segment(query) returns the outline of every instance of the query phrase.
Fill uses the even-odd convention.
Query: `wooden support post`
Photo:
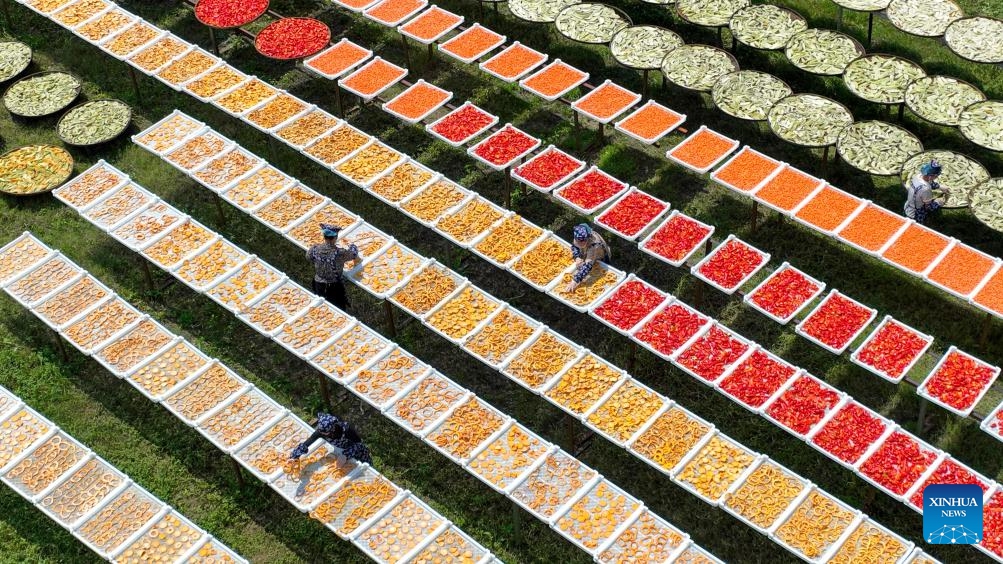
[[[567,415],[563,417],[565,430],[564,428],[566,448],[567,452],[572,453],[577,450],[577,442],[575,433],[576,425],[575,419]]]
[[[512,190],[513,192],[512,178],[510,173],[511,169],[506,169],[504,176],[503,185],[503,189],[505,193],[505,209],[512,209]]]
[[[319,387],[325,408],[328,412],[332,411],[332,404],[330,391],[326,375],[322,373],[318,372]]]
[[[135,72],[134,68],[132,66],[128,66],[129,73],[134,90],[137,102],[137,104],[142,104],[142,99],[141,92],[138,83],[138,79]]]
[[[693,306],[698,309],[702,307],[705,293],[706,283],[701,280],[696,280],[695,284],[693,300]]]
[[[397,335],[397,330],[396,330],[393,307],[388,300],[384,300],[384,309],[387,326],[387,330],[391,337],[391,338],[396,339]]]
[[[218,57],[219,55],[219,50],[218,43],[215,31],[213,27],[209,27],[209,32],[212,46],[214,54]]]
[[[340,87],[335,87],[335,93],[336,105],[339,117],[344,117],[344,109],[341,90]]]
[[[751,232],[755,233],[757,229],[758,211],[758,201],[754,200],[751,207],[751,215],[750,219],[751,225]]]
[[[235,458],[229,457],[229,459],[236,477],[238,485],[242,489],[245,485],[245,483],[242,470],[239,464]]]
[[[494,0],[492,3],[494,8],[495,18],[497,19],[499,15],[499,10],[498,6],[499,2],[498,0]]]
[[[8,29],[13,29],[13,22],[10,15],[9,6],[10,0],[0,0],[2,4],[3,15]]]
[[[148,262],[140,257],[141,272],[142,271],[145,283],[149,291],[155,290],[151,271],[150,270]]]
[[[921,437],[924,431],[927,407],[929,402],[925,398],[919,397],[920,405],[918,413],[917,422],[915,433],[917,437]]]
[[[56,330],[50,329],[52,335],[55,341],[57,351],[62,361],[67,361],[68,357],[66,349],[62,339]]]
[[[644,69],[642,72],[642,78],[643,82],[642,89],[642,101],[646,101],[648,99],[649,89],[649,69]]]
[[[872,43],[872,39],[874,16],[874,12],[869,12],[868,17],[867,43],[867,47],[870,48]]]
[[[980,330],[979,345],[983,350],[987,348],[993,320],[993,315],[989,313],[986,313]]]
[[[427,44],[427,57],[426,70],[431,69],[434,65],[435,55],[435,51],[432,43]]]
[[[897,116],[899,121],[903,121],[905,104],[906,103],[902,102],[898,104],[898,109]]]
[[[841,31],[843,24],[844,10],[842,6],[837,6],[837,12],[836,29]]]
[[[512,509],[511,516],[511,521],[513,536],[513,540],[521,545],[523,541],[523,523],[522,508],[512,500],[511,505]]]
[[[217,197],[214,201],[219,220],[222,225],[226,225],[226,217],[223,208],[221,204],[221,199]]]
[[[628,352],[628,357],[626,363],[626,368],[627,372],[633,372],[636,360],[636,356],[638,351],[638,345],[636,341],[632,340],[631,341]]]
[[[406,67],[411,68],[411,63],[407,38],[402,32],[400,36],[406,64]]]

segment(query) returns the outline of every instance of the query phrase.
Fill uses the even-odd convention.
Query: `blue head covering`
[[[578,241],[582,241],[587,240],[591,236],[592,232],[591,228],[587,224],[581,223],[583,224],[576,225],[573,229],[573,238]]]
[[[332,238],[337,237],[341,229],[340,227],[334,226],[327,224],[322,223],[320,226],[322,233],[325,238]]]
[[[939,162],[935,158],[928,163],[921,166],[920,172],[925,176],[936,176],[942,174],[942,167]]]

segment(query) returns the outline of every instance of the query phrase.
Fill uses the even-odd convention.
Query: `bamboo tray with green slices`
[[[785,54],[789,61],[799,68],[813,74],[824,75],[837,75],[842,74],[850,63],[865,54],[864,48],[854,39],[844,34],[833,31],[813,28],[794,35],[785,46]]]
[[[708,27],[722,27],[728,25],[731,18],[736,12],[750,4],[750,0],[676,0],[676,11],[680,18],[692,24]]]
[[[936,37],[944,35],[949,25],[964,16],[962,9],[952,0],[892,0],[885,12],[890,22],[900,30],[913,35],[925,37]]]
[[[855,11],[864,12],[874,12],[883,10],[887,8],[891,0],[832,0],[839,7]]]
[[[616,33],[623,29],[631,26],[631,21],[625,13],[618,9],[607,5],[596,3],[583,3],[569,6],[561,10],[554,23],[559,33],[565,37],[574,41],[589,44],[606,44],[611,42]]]
[[[910,157],[923,151],[922,143],[914,134],[899,126],[880,121],[859,121],[849,125],[839,133],[836,144],[837,154],[851,167],[869,174],[881,176],[893,176],[899,174],[903,166]]]
[[[730,30],[737,41],[752,48],[766,50],[782,50],[793,36],[808,29],[805,19],[799,14],[791,10],[769,4],[763,4],[744,7],[736,12],[730,19],[728,24]]]
[[[522,20],[535,23],[551,23],[555,21],[558,15],[564,8],[581,3],[581,0],[510,0],[508,4],[508,8],[513,15]]]
[[[905,104],[918,116],[937,125],[956,126],[963,110],[974,103],[986,100],[986,95],[976,87],[964,81],[951,77],[937,75],[924,77],[914,81],[907,87],[905,95]]]
[[[670,52],[662,62],[661,69],[665,78],[674,84],[685,89],[701,92],[709,92],[717,81],[724,75],[739,70],[738,62],[731,53],[709,45],[693,44],[687,44],[679,47]]]
[[[0,43],[0,83],[11,79],[23,72],[29,65],[32,59],[32,49],[26,44],[16,41],[5,41]]]
[[[1003,63],[1003,21],[985,17],[970,17],[956,20],[948,26],[944,35],[944,39],[950,49],[961,57],[971,61],[982,63]]]
[[[942,167],[943,173],[936,179],[939,185],[949,190],[950,193],[944,205],[949,208],[959,208],[968,206],[970,202],[970,195],[973,188],[989,180],[990,175],[983,165],[971,158],[963,154],[944,150],[930,150],[915,155],[908,159],[904,164],[900,172],[900,178],[903,183],[908,182],[914,175],[918,173],[922,165],[936,159]],[[943,192],[935,191],[936,195],[941,196]]]
[[[862,99],[879,104],[899,104],[904,102],[906,89],[914,81],[927,75],[923,68],[909,60],[897,56],[881,54],[869,54],[861,57],[851,62],[844,71],[843,78],[848,89]]]
[[[68,180],[73,171],[73,158],[65,149],[49,145],[32,145],[11,150],[0,157],[0,192],[17,196],[28,196],[50,191],[60,186]]]
[[[9,87],[3,96],[3,103],[10,113],[22,117],[41,117],[55,113],[69,106],[78,96],[81,90],[81,82],[75,77],[67,73],[56,71],[50,71],[30,75],[19,80]]]
[[[852,114],[845,106],[831,99],[812,94],[795,94],[778,101],[769,111],[768,122],[772,131],[780,138],[793,144],[808,147],[827,147],[835,144],[841,131],[853,122]]]
[[[740,70],[720,77],[713,87],[711,93],[714,104],[723,112],[739,119],[757,121],[766,120],[770,110],[776,103],[792,94],[792,89],[782,80],[770,74],[751,70]]]
[[[958,122],[958,127],[963,136],[970,141],[982,147],[995,151],[1003,151],[1003,102],[992,100],[987,100],[970,105],[961,112]]]
[[[970,203],[971,209],[976,218],[991,229],[1003,232],[1003,178],[997,177],[988,180],[972,189],[970,196]]]
[[[129,127],[132,116],[132,108],[122,101],[107,99],[86,102],[73,108],[61,117],[56,127],[58,136],[67,144],[79,146],[91,146],[107,142],[121,135]]]
[[[650,25],[628,27],[619,31],[613,38],[610,44],[611,53],[615,60],[626,67],[639,70],[654,70],[659,68],[666,55],[676,48],[685,43],[676,33],[661,27]]]

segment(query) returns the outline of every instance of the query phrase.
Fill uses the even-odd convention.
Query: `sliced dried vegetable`
[[[29,76],[17,82],[8,89],[3,98],[4,105],[13,114],[25,117],[39,117],[54,113],[68,106],[79,94],[81,85],[80,81],[70,74],[59,72],[48,72]]]
[[[750,4],[750,0],[676,0],[676,13],[686,21],[698,25],[710,27],[720,27],[728,25],[730,19],[736,12]]]
[[[790,39],[785,48],[785,54],[792,64],[810,73],[825,75],[837,75],[842,73],[846,68],[848,64],[863,54],[863,48],[855,40],[844,34],[833,31],[813,28],[799,33]]]
[[[962,57],[973,61],[985,63],[998,63],[1003,62],[1003,43],[999,39],[1003,34],[1003,21],[985,17],[971,17],[954,21],[947,27],[944,38],[948,46],[957,54]]]
[[[647,25],[627,27],[618,32],[612,39],[610,46],[612,56],[623,65],[637,69],[646,69],[653,70],[659,68],[664,57],[671,51],[684,43],[681,37],[677,34],[661,27]]]
[[[902,127],[881,121],[858,121],[845,128],[839,135],[836,145],[838,155],[853,167],[868,173],[878,175],[896,175],[909,157],[922,151],[922,144],[916,136]]]
[[[30,62],[32,57],[32,51],[30,47],[23,43],[15,41],[8,41],[4,42],[0,42],[0,82],[5,81],[15,76],[24,70]]]
[[[581,3],[582,0],[513,0],[509,2],[509,8],[513,15],[521,19],[532,22],[541,23],[547,23],[554,22],[561,11],[565,8],[569,6]]]
[[[669,53],[662,62],[661,69],[666,78],[680,87],[698,91],[710,91],[719,78],[729,73],[739,70],[738,65],[733,56],[721,49],[706,45],[691,44],[681,46]]]
[[[609,43],[617,32],[629,26],[630,22],[621,13],[612,7],[596,3],[583,3],[569,6],[561,10],[554,23],[560,33],[566,37],[579,42],[597,44]]]
[[[45,145],[35,145],[19,148],[0,157],[0,192],[18,195],[26,195],[51,190],[66,181],[72,172],[73,162],[72,156],[61,148]]]
[[[753,120],[765,120],[771,108],[780,100],[792,94],[790,87],[782,80],[770,74],[751,70],[740,70],[723,76],[714,84],[711,94],[715,105],[724,112],[740,119]]]
[[[917,154],[905,162],[900,172],[900,177],[903,183],[907,182],[911,177],[919,172],[920,166],[935,158],[943,166],[943,172],[937,179],[938,184],[942,187],[948,188],[951,192],[944,204],[947,207],[962,207],[968,205],[969,199],[969,192],[975,187],[989,180],[990,176],[985,167],[976,161],[962,154],[943,150],[932,150]],[[935,190],[935,195],[940,191]]]
[[[992,229],[1003,232],[1003,178],[998,177],[989,180],[974,188],[971,192],[970,204],[975,217]]]
[[[826,146],[835,144],[839,133],[847,126],[853,123],[853,117],[844,106],[828,98],[811,94],[795,94],[780,101],[770,110],[768,120],[771,128],[779,137],[794,144],[806,146]]]
[[[901,30],[914,35],[929,37],[935,37],[943,35],[950,24],[964,15],[962,10],[953,0],[892,0],[885,13],[891,23]]]
[[[769,4],[748,6],[737,11],[731,18],[728,24],[730,30],[738,41],[753,48],[769,50],[783,49],[791,37],[807,29],[807,25],[803,17],[793,11]]]
[[[1003,102],[992,100],[988,100],[971,105],[964,109],[958,118],[958,128],[967,139],[980,146],[996,151],[1003,151],[1003,110]]]
[[[57,127],[57,132],[60,138],[65,142],[72,145],[91,145],[106,142],[118,136],[128,127],[132,116],[132,109],[123,102],[115,100],[98,100],[82,104],[72,109],[61,118]]]
[[[905,103],[914,112],[922,118],[940,125],[957,125],[961,112],[970,105],[986,99],[985,94],[975,87],[958,79],[945,76],[928,76],[915,81],[906,88]]]
[[[834,3],[839,6],[848,9],[858,11],[879,11],[887,8],[891,0],[833,0]]]
[[[896,104],[904,101],[906,89],[910,83],[927,75],[922,67],[911,61],[890,55],[872,54],[854,60],[846,67],[843,78],[848,88],[859,97],[872,102],[884,104]]]

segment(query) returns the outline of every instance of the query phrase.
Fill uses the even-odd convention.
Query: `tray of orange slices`
[[[304,185],[297,183],[264,201],[259,207],[252,211],[252,215],[259,221],[277,232],[282,234],[300,220],[326,205],[330,200]]]
[[[93,204],[83,213],[83,217],[101,229],[107,231],[112,231],[132,218],[159,201],[158,197],[133,183],[129,183],[116,190],[107,193]]]
[[[236,564],[246,561],[231,549],[223,544],[218,540],[209,535],[207,535],[204,541],[198,544],[188,552],[188,560],[182,555],[182,560],[188,562],[217,562],[223,564]]]
[[[346,232],[348,233],[343,232],[339,240],[343,241],[343,245],[347,246],[352,244],[356,245],[363,261],[367,258],[376,256],[396,242],[395,240],[387,234],[367,223],[362,223]],[[361,264],[361,262],[352,265],[353,269]]]
[[[510,272],[531,286],[538,291],[545,292],[550,284],[573,265],[574,261],[571,250],[571,245],[548,231],[545,237],[541,237],[521,254],[510,266]]]
[[[39,495],[56,482],[61,476],[89,460],[93,455],[90,450],[62,431],[58,429],[56,432],[20,455],[8,464],[5,472],[0,476],[1,480],[24,497],[34,503],[39,502]]]
[[[557,448],[516,422],[505,426],[472,452],[466,463],[466,469],[490,487],[507,495],[543,463],[548,455]]]
[[[422,317],[449,296],[467,280],[437,261],[433,260],[416,273],[388,299],[416,317]]]
[[[173,227],[186,216],[165,202],[158,200],[124,222],[119,224],[111,233],[114,238],[134,251],[141,251],[158,240],[158,236]]]
[[[161,352],[165,351],[167,347],[182,339],[176,336],[154,320],[148,318],[143,320],[132,329],[94,352],[93,357],[108,370],[118,377],[123,377],[146,360]]]
[[[207,413],[249,390],[252,386],[235,373],[217,361],[213,361],[195,372],[163,397],[162,405],[184,422],[192,426]]]
[[[140,253],[163,269],[173,270],[187,258],[207,247],[213,242],[218,239],[218,235],[203,226],[192,218],[186,216],[181,221],[177,222],[154,238]]]
[[[376,140],[372,140],[351,156],[334,167],[333,171],[346,180],[360,187],[365,187],[374,182],[384,173],[407,159],[407,156]]]
[[[612,536],[596,550],[596,561],[602,564],[610,564],[618,562],[650,561],[657,562],[671,562],[674,556],[682,552],[688,540],[689,536],[645,508],[630,520],[626,528],[621,527],[616,535]]]
[[[251,153],[237,146],[208,162],[191,173],[192,178],[218,194],[227,190],[239,181],[266,166],[265,162]]]
[[[550,452],[543,461],[536,464],[534,469],[511,490],[510,497],[519,505],[542,520],[549,522],[559,516],[569,502],[573,503],[602,479],[597,473],[560,449]]]
[[[280,326],[302,312],[314,302],[316,296],[292,281],[286,280],[281,284],[263,292],[247,303],[239,313],[239,318],[246,323],[260,332],[270,335]]]
[[[176,562],[186,556],[209,536],[178,512],[170,510],[164,516],[154,519],[153,525],[147,525],[142,535],[135,539],[132,543],[118,549],[112,560],[124,564],[138,564],[151,561],[168,562]]]
[[[153,125],[131,137],[134,143],[152,152],[158,156],[161,156],[172,149],[178,147],[182,142],[204,130],[205,124],[185,114],[179,110],[174,110],[173,112]]]
[[[75,533],[80,540],[97,553],[106,556],[117,553],[128,540],[141,531],[146,530],[152,522],[166,514],[168,508],[154,496],[138,485],[131,483],[124,490],[115,494],[90,516],[84,518],[83,522],[77,525]]]
[[[450,525],[446,530],[437,531],[428,537],[413,551],[415,557],[409,562],[422,563],[447,562],[445,561],[479,563],[491,562],[493,558],[489,552],[464,533],[456,525]]]
[[[494,316],[500,313],[506,305],[470,283],[464,283],[423,317],[424,324],[444,338],[456,344],[462,344],[465,338],[481,329],[492,321]]]
[[[48,421],[29,407],[21,405],[0,421],[0,471],[12,465],[27,451],[34,445],[43,439],[54,435],[56,431]]]
[[[758,460],[744,477],[730,486],[721,500],[720,507],[754,529],[766,532],[784,515],[791,506],[800,502],[811,490],[811,483],[776,462],[767,458]]]
[[[607,480],[601,479],[589,489],[587,493],[580,497],[562,514],[558,515],[552,526],[563,536],[590,554],[597,552],[600,546],[615,537],[615,533],[630,521],[636,520],[644,506],[637,500]]]
[[[4,291],[25,308],[31,309],[51,295],[55,295],[63,288],[71,284],[84,276],[85,272],[64,256],[59,251],[55,251],[45,259],[26,269],[3,285]]]
[[[249,255],[224,239],[217,239],[200,251],[184,261],[173,270],[173,274],[191,288],[199,292],[205,292],[229,273],[236,270],[254,259],[253,255]]]
[[[256,431],[275,423],[289,412],[257,390],[252,388],[203,414],[196,423],[196,428],[208,439],[220,449],[230,454],[238,450],[255,435]]]
[[[610,388],[591,408],[581,415],[581,419],[584,424],[620,446],[624,446],[628,442],[640,431],[645,428],[647,422],[651,420],[665,410],[669,404],[667,399],[632,378],[624,378]]]
[[[207,128],[205,130],[189,139],[167,153],[163,158],[170,164],[182,172],[188,174],[214,158],[222,154],[233,146],[233,142]]]
[[[257,258],[252,258],[225,276],[206,290],[206,294],[212,299],[229,310],[239,313],[258,296],[279,286],[287,280],[286,276],[269,265]]]
[[[797,556],[813,564],[829,561],[831,556],[852,532],[863,518],[860,513],[821,490],[813,486],[810,492],[800,502],[785,513],[770,531],[773,539],[786,549]]]
[[[338,337],[323,347],[309,359],[310,364],[328,376],[340,383],[350,380],[359,371],[371,361],[390,349],[394,345],[358,322],[346,331],[339,333]]]
[[[454,407],[461,404],[471,394],[459,386],[437,372],[433,371],[401,397],[384,409],[384,413],[407,430],[421,437],[434,429],[438,422],[447,417]]]
[[[90,459],[76,469],[67,472],[45,492],[37,502],[37,507],[63,526],[70,529],[82,518],[97,510],[119,492],[128,487],[129,478],[98,456],[92,453]]]
[[[841,542],[837,550],[831,554],[830,562],[890,562],[899,563],[912,553],[915,545],[872,520],[865,517],[847,538]]]
[[[113,297],[84,312],[75,320],[68,323],[61,333],[75,347],[83,353],[89,355],[106,343],[113,340],[139,322],[144,316],[132,306],[118,297]]]
[[[584,280],[569,291],[568,287],[572,282],[577,269],[573,266],[552,282],[547,289],[547,294],[577,311],[584,313],[614,290],[626,278],[627,274],[604,263],[597,263]]]
[[[0,422],[9,414],[13,412],[13,410],[22,405],[22,401],[13,394],[1,386],[0,387]]]
[[[272,337],[289,350],[304,359],[308,359],[325,344],[334,340],[337,336],[351,328],[355,321],[331,304],[321,299],[317,298],[310,307],[287,322],[273,332]]]
[[[363,467],[360,471],[356,472],[339,488],[316,503],[309,513],[311,517],[319,521],[339,536],[346,539],[357,531],[364,530],[383,515],[384,511],[396,505],[406,494],[394,484],[369,467]]]
[[[224,200],[247,213],[251,212],[268,199],[293,185],[296,181],[270,165],[266,165],[249,173],[218,192]]]
[[[537,332],[536,336],[528,340],[499,365],[503,373],[524,387],[535,393],[544,388],[566,368],[586,354],[585,350],[546,327],[542,332]]]
[[[346,384],[350,390],[381,411],[407,393],[432,371],[428,366],[409,353],[394,345],[390,350],[378,355],[354,375],[352,379]]]
[[[416,221],[429,228],[434,228],[435,221],[447,212],[456,208],[473,198],[475,194],[443,176],[420,190],[413,193],[399,203],[399,209]]]
[[[260,480],[267,483],[278,476],[293,450],[313,433],[313,429],[293,414],[287,413],[281,417],[256,431],[238,450],[234,451],[233,456],[240,464]]]
[[[506,269],[531,245],[545,235],[544,230],[517,215],[511,214],[470,242],[469,246],[470,250],[499,268]]]
[[[409,158],[386,170],[382,173],[366,187],[367,192],[389,205],[396,207],[402,200],[428,186],[440,178],[440,174]]]
[[[425,440],[434,448],[461,465],[465,465],[477,449],[503,433],[511,423],[511,419],[475,396],[470,396],[467,400],[453,408],[449,414],[426,435]]]
[[[394,242],[383,250],[374,256],[364,257],[361,265],[346,273],[348,278],[378,298],[385,299],[409,281],[411,277],[430,261],[406,247],[398,242]]]
[[[435,228],[438,233],[461,247],[468,248],[472,242],[513,213],[505,210],[482,197],[476,195],[474,198],[448,212],[438,219]]]
[[[129,180],[128,175],[102,160],[98,162],[87,170],[59,188],[52,192],[55,197],[79,213],[88,208],[89,205],[105,194],[124,186]]]
[[[200,351],[184,340],[175,340],[167,347],[135,367],[125,376],[126,380],[151,400],[157,402],[171,395],[176,390],[209,367],[212,361]]]
[[[714,426],[681,406],[672,404],[670,407],[648,421],[626,445],[629,450],[654,468],[670,476],[683,460],[688,460],[690,453],[701,448],[713,435]]]
[[[364,529],[357,531],[353,539],[354,543],[368,556],[377,562],[406,562],[416,552],[448,529],[450,524],[417,498],[407,494],[395,505],[383,514],[380,518]]]
[[[754,465],[760,456],[720,432],[716,433],[698,449],[693,449],[688,456],[678,466],[672,480],[679,485],[712,505],[718,505],[731,486],[739,483],[754,470]]]
[[[33,235],[27,231],[0,248],[0,285],[7,283],[41,261],[53,252]]]
[[[588,412],[613,389],[618,386],[619,382],[627,377],[624,371],[616,367],[594,354],[590,352],[565,369],[544,389],[539,390],[550,401],[571,414],[579,417]]]
[[[284,236],[306,248],[311,247],[316,244],[324,242],[322,231],[319,225],[324,224],[333,225],[341,228],[341,235],[342,239],[348,239],[350,233],[356,233],[352,230],[363,223],[362,218],[326,198],[324,204],[308,212],[295,222],[285,229]]]
[[[485,325],[465,338],[461,346],[470,354],[490,367],[497,370],[506,360],[528,341],[544,331],[542,324],[511,307],[506,307],[491,319],[491,322]]]

